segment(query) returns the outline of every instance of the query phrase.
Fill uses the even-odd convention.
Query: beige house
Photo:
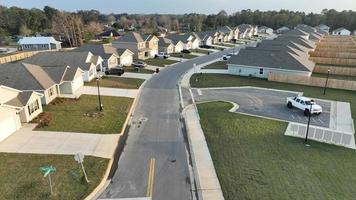
[[[26,92],[22,91],[2,85],[0,85],[0,114],[1,112],[0,119],[0,141],[4,140],[9,136],[16,131],[21,128],[21,123],[28,123],[36,117],[42,112],[41,98],[43,95],[39,93],[35,92]]]
[[[147,48],[147,46],[146,42],[139,33],[135,32],[129,32],[123,36],[118,39],[113,41],[112,43],[113,47],[114,47],[118,49],[128,49],[132,52],[134,53],[134,58],[144,60],[150,58],[152,53],[151,49]],[[158,46],[157,49],[158,51]]]
[[[128,49],[117,49],[117,51],[119,55],[119,64],[122,66],[131,66],[133,62],[134,53]]]
[[[182,41],[176,41],[178,42],[173,42],[174,46],[174,51],[175,53],[179,53],[183,50],[185,45],[184,44]]]
[[[175,46],[172,41],[173,40],[167,39],[169,38],[159,37],[159,52],[161,52],[168,53],[168,54],[176,52],[173,50],[175,50]]]
[[[159,40],[156,36],[152,35],[144,35],[142,36],[146,43],[146,48],[150,49],[150,57],[153,58],[158,54],[159,46],[158,44]]]

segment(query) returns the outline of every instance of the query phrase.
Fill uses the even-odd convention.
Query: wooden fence
[[[22,52],[6,56],[2,57],[0,57],[0,64],[8,63],[10,62],[14,62],[20,60],[25,59],[29,57],[33,57],[32,56],[37,54],[39,52],[33,51],[35,52]]]
[[[349,48],[341,49],[343,48],[331,48],[321,47],[317,46],[315,50],[315,51],[328,52],[337,52],[352,53],[356,53],[356,47],[355,49]]]
[[[334,65],[341,66],[356,66],[356,59],[337,58],[333,58],[317,57],[309,57],[311,58],[309,59],[318,64]]]
[[[295,84],[312,86],[323,87],[325,86],[326,78],[312,77],[296,75],[288,75],[282,74],[270,73],[267,80],[271,81],[289,83]],[[356,81],[352,81],[333,79],[329,79],[328,82],[327,87],[330,88],[348,90],[356,91]]]
[[[346,67],[334,66],[316,65],[313,71],[314,72],[318,73],[322,73],[326,74],[328,73],[328,69],[330,69],[330,74],[341,75],[352,76],[356,76],[356,67]]]
[[[316,50],[318,51],[313,51],[309,52],[309,55],[312,57],[317,57],[334,58],[339,58],[352,59],[356,59],[356,52],[346,52],[328,51],[320,51]]]

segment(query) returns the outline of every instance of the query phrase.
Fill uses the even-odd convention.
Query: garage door
[[[75,78],[72,84],[72,88],[73,92],[77,91],[79,88],[83,86],[84,82],[83,81],[83,77],[81,76],[77,76],[79,77]]]
[[[10,116],[10,117],[3,119],[0,122],[0,142],[7,138],[9,136],[20,128],[21,125],[18,117],[16,116]]]
[[[131,65],[133,61],[132,56],[122,56],[124,57],[120,57],[120,64],[126,66],[130,66]]]

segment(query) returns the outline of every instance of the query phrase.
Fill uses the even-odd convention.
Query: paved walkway
[[[22,128],[0,143],[0,152],[15,153],[47,154],[52,154],[73,155],[79,152],[88,155],[105,158],[112,158],[116,149],[120,136],[119,134],[103,135],[105,134],[88,134],[82,133],[60,132],[34,131],[33,132],[34,124],[25,124]]]
[[[191,55],[200,56],[205,56],[206,54],[201,53],[191,52]]]
[[[159,68],[161,70],[165,68],[163,67],[156,66],[150,65],[146,66],[145,69],[149,70],[156,71],[156,68]]]
[[[146,80],[151,78],[152,76],[152,74],[138,73],[126,72],[122,75],[121,76],[121,77],[128,78],[133,78],[142,79]],[[147,67],[145,68],[150,70],[150,68]]]
[[[108,96],[123,97],[135,98],[137,95],[139,90],[137,89],[122,89],[114,88],[100,87],[100,94],[104,96]],[[93,95],[97,95],[98,93],[97,87],[85,86],[83,86],[80,90],[79,92],[82,94]]]
[[[200,69],[199,72],[203,73],[218,74],[229,74],[229,71],[225,69]]]
[[[194,173],[198,191],[199,199],[210,200],[222,200],[224,199],[220,184],[217,176],[215,170],[211,156],[207,145],[203,131],[201,127],[198,114],[194,105],[189,105],[183,112],[183,114],[185,121],[190,148],[193,157],[192,157],[194,169]]]
[[[171,60],[181,62],[188,60],[189,59],[180,58],[176,57],[172,57],[172,56],[166,59]]]

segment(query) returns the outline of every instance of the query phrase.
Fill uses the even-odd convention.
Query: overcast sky
[[[244,9],[258,10],[276,10],[285,9],[309,12],[320,12],[324,8],[340,10],[356,10],[356,0],[0,0],[0,5],[21,7],[28,8],[34,8],[32,7],[43,8],[46,4],[61,10],[73,11],[85,9],[95,9],[105,13],[135,13],[139,14],[144,13],[164,13],[181,14],[194,12],[207,14],[216,13],[221,10],[224,10],[230,13]]]

